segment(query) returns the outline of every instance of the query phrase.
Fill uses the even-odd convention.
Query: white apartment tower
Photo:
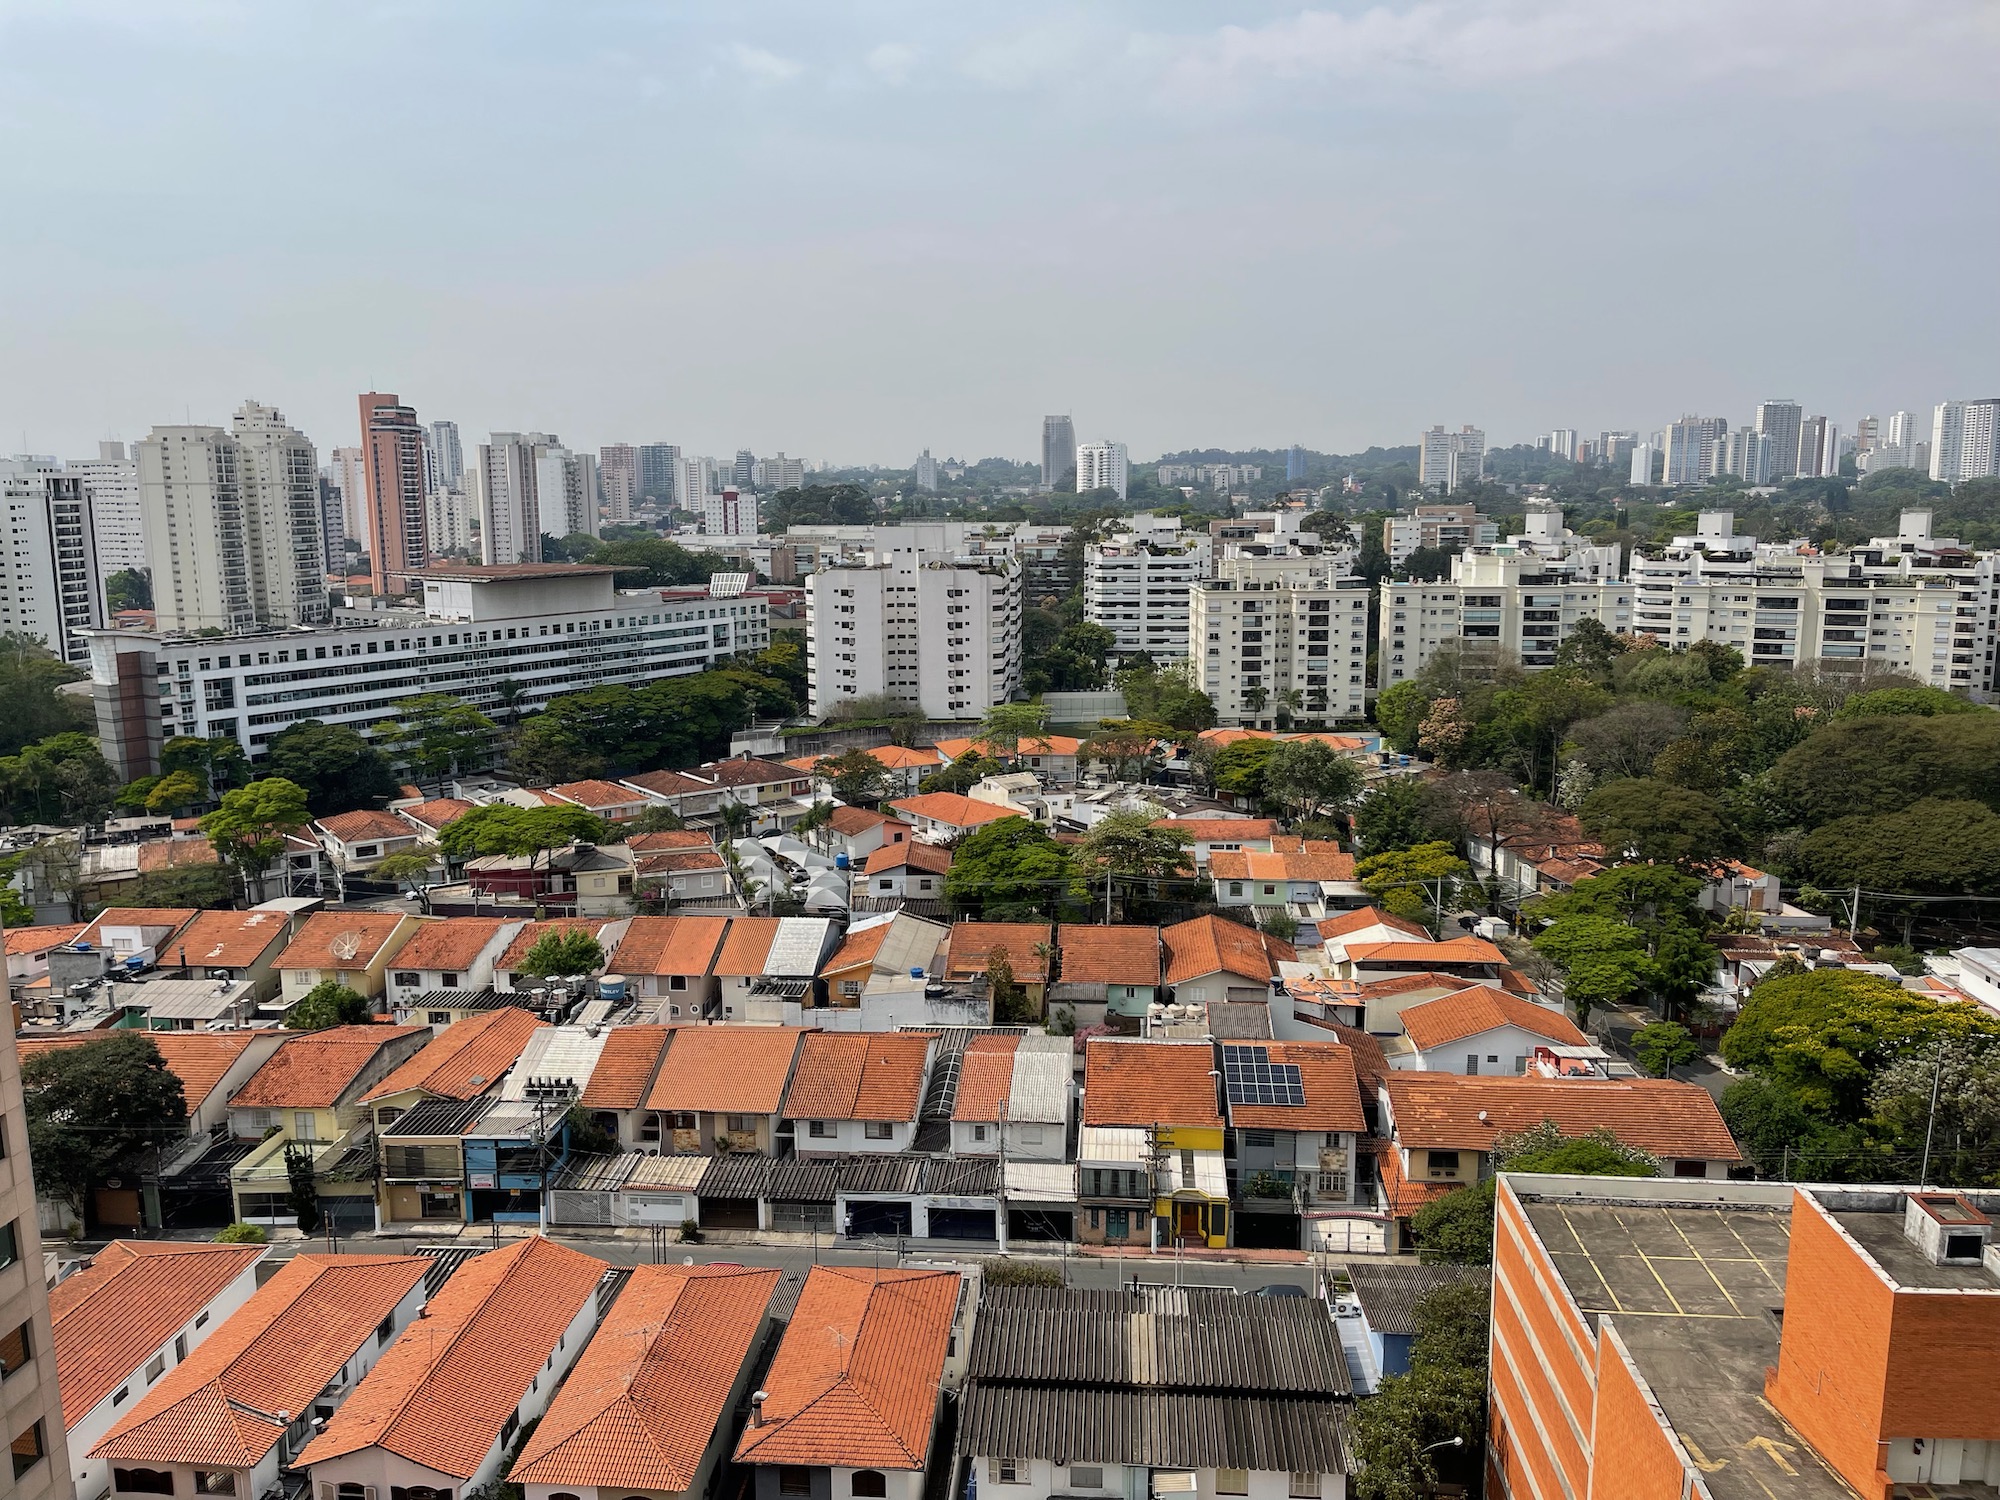
[[[1774,462],[1774,445],[1772,437],[1746,426],[1725,434],[1718,445],[1717,472],[1737,477],[1752,485],[1765,485],[1772,481]]]
[[[821,718],[843,701],[881,695],[915,706],[930,719],[973,720],[1011,698],[1021,683],[1022,569],[1012,558],[960,560],[944,554],[897,550],[873,555],[873,562],[827,566],[806,578],[807,664],[812,714]]]
[[[89,644],[84,632],[105,625],[104,603],[95,555],[90,497],[83,477],[64,471],[52,458],[23,457],[0,461],[0,503],[6,510],[6,530],[0,534],[0,633],[18,633],[42,641],[54,654],[71,663],[88,662]]]
[[[925,449],[919,454],[914,467],[914,482],[918,490],[935,493],[937,487],[937,464],[929,450]]]
[[[1717,451],[1727,432],[1727,421],[1721,418],[1705,418],[1689,415],[1672,424],[1667,433],[1663,483],[1669,486],[1704,485],[1717,471]]]
[[[436,482],[440,487],[457,488],[461,486],[464,476],[463,448],[457,422],[439,419],[426,427],[426,444],[434,465]]]
[[[482,560],[490,565],[541,561],[541,535],[563,537],[578,529],[597,535],[595,505],[584,505],[582,469],[555,436],[538,432],[496,432],[479,448],[472,505],[480,519]]]
[[[68,461],[63,465],[64,471],[82,478],[89,498],[98,576],[100,586],[114,574],[147,567],[136,467],[128,456],[124,442],[100,442],[97,459]]]
[[[1420,442],[1419,483],[1449,493],[1484,476],[1485,433],[1467,424],[1457,432],[1449,432],[1440,424],[1423,434]]]
[[[1192,617],[1198,687],[1209,695],[1222,725],[1269,728],[1285,720],[1359,720],[1365,716],[1369,597],[1366,580],[1350,575],[1351,552],[1319,553],[1314,549],[1280,543],[1228,543],[1212,577],[1195,590]]]
[[[720,493],[701,496],[697,512],[702,518],[704,534],[711,536],[756,536],[759,530],[756,492],[739,490],[732,485]]]
[[[761,460],[757,466],[757,486],[760,490],[768,492],[801,487],[805,484],[805,462],[802,458],[789,457],[781,451],[774,456]]]
[[[342,536],[353,540],[365,551],[369,534],[366,450],[360,447],[345,447],[332,449],[329,458],[329,469],[332,480],[340,492],[342,502]]]
[[[1931,441],[1930,478],[1948,483],[2000,475],[2000,397],[1975,400],[1943,402],[1935,408]]]
[[[241,452],[242,509],[252,608],[260,626],[320,625],[329,618],[316,451],[308,439],[285,423],[282,412],[256,402],[247,402],[232,418],[232,434]]]
[[[1106,442],[1079,445],[1076,450],[1077,492],[1081,494],[1096,489],[1112,489],[1121,503],[1127,496],[1129,477],[1127,449],[1124,443]]]
[[[1128,517],[1118,532],[1085,549],[1083,585],[1084,619],[1111,630],[1117,639],[1113,654],[1121,658],[1146,651],[1157,661],[1189,655],[1190,610],[1196,589],[1211,573],[1212,546],[1207,534],[1183,532],[1180,521],[1144,513]]]

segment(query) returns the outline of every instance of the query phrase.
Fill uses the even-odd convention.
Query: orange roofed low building
[[[642,1264],[633,1273],[507,1476],[531,1500],[556,1500],[563,1495],[706,1495],[736,1436],[734,1414],[750,1397],[749,1384],[771,1323],[770,1303],[781,1273],[775,1269]]]
[[[1654,1181],[1598,1177],[1585,1196],[1570,1177],[1503,1175],[1496,1203],[1486,1494],[1612,1496],[1643,1500],[1827,1500],[1992,1497],[2000,1482],[2000,1280],[1992,1246],[2000,1192],[1716,1182],[1678,1196]]]
[[[340,911],[315,913],[307,919],[274,963],[280,974],[282,998],[287,1005],[295,1004],[322,982],[337,982],[371,1000],[380,1000],[386,992],[386,972],[391,958],[420,925],[416,916],[394,913]]]
[[[320,1421],[331,1419],[398,1333],[415,1321],[424,1301],[424,1275],[434,1263],[426,1257],[301,1254],[292,1258],[227,1321],[132,1403],[88,1456],[110,1467],[113,1495],[262,1496],[281,1487],[281,1472],[292,1467]]]
[[[316,1493],[343,1494],[350,1483],[386,1495],[424,1487],[434,1496],[460,1495],[499,1478],[519,1430],[542,1415],[598,1323],[598,1288],[607,1263],[538,1236],[474,1256],[458,1268],[425,1308],[423,1319],[390,1346],[296,1463],[310,1472]]]
[[[938,1414],[946,1386],[960,1303],[961,1277],[946,1271],[878,1270],[816,1266],[810,1271],[793,1317],[736,1447],[735,1462],[752,1467],[755,1500],[780,1500],[781,1496],[875,1497],[879,1500],[921,1500],[931,1465],[949,1456],[934,1450]],[[965,1339],[959,1338],[958,1359],[963,1361]]]
[[[803,1033],[793,1027],[715,1026],[676,1028],[645,1106],[660,1116],[662,1150],[713,1154],[737,1152],[775,1155],[778,1123]]]
[[[654,1024],[627,1024],[609,1029],[593,1070],[577,1102],[603,1130],[627,1150],[657,1149],[660,1141],[659,1116],[644,1106],[674,1032],[669,1026]]]
[[[902,1152],[912,1148],[937,1038],[919,1032],[869,1033],[810,1032],[803,1038],[782,1116],[794,1126],[795,1149],[800,1155]]]

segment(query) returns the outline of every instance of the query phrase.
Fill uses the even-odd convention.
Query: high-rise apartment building
[[[691,514],[700,515],[703,498],[717,491],[719,487],[716,462],[710,457],[683,455],[679,462],[677,489],[680,505]]]
[[[1667,431],[1663,483],[1670,486],[1703,485],[1716,473],[1717,450],[1727,431],[1727,421],[1721,418],[1705,418],[1689,415],[1672,424]]]
[[[1931,439],[1930,478],[1948,483],[2000,475],[2000,398],[1942,402],[1935,408]]]
[[[1085,549],[1083,587],[1084,618],[1111,631],[1117,639],[1112,654],[1121,658],[1145,652],[1160,660],[1189,655],[1190,610],[1194,592],[1211,573],[1212,545],[1207,533],[1184,532],[1178,520],[1142,513],[1127,518],[1113,534]]]
[[[728,472],[728,481],[740,490],[748,490],[753,486],[757,461],[753,452],[747,449],[738,450]]]
[[[26,456],[0,461],[0,506],[5,507],[6,527],[0,534],[0,634],[17,633],[42,641],[54,654],[74,663],[88,660],[88,639],[82,632],[103,627],[105,613],[95,546],[90,498],[84,478],[62,468],[53,458]]]
[[[1600,433],[1595,449],[1595,459],[1615,471],[1626,468],[1629,464],[1632,452],[1638,441],[1638,434],[1628,431],[1605,430]]]
[[[579,534],[594,537],[599,534],[599,514],[596,496],[597,472],[595,455],[575,452],[566,448],[551,434],[535,448],[535,496],[542,532],[560,539]]]
[[[1640,486],[1651,486],[1654,482],[1654,471],[1659,454],[1659,448],[1651,442],[1634,442],[1629,456],[1628,483]]]
[[[543,519],[538,492],[540,451],[555,442],[549,435],[540,433],[496,432],[480,447],[474,472],[473,506],[480,520],[482,561],[490,565],[541,562],[541,537],[548,528]]]
[[[365,451],[362,447],[334,448],[329,455],[328,473],[340,493],[343,513],[342,535],[362,550],[366,549],[368,508]]]
[[[1470,503],[1417,504],[1409,514],[1387,518],[1383,523],[1383,540],[1391,565],[1400,566],[1419,548],[1461,550],[1467,547],[1494,544],[1499,538],[1497,525]]]
[[[88,496],[94,537],[97,575],[101,585],[115,573],[147,567],[136,470],[121,441],[100,442],[98,458],[64,462],[63,470],[82,479]]]
[[[613,522],[629,521],[633,517],[635,504],[640,494],[639,473],[639,449],[630,443],[601,446],[598,457],[598,468],[607,519]]]
[[[1773,438],[1748,426],[1725,433],[1716,448],[1716,473],[1735,476],[1752,485],[1770,484],[1774,463]]]
[[[822,717],[843,701],[880,695],[914,706],[931,719],[976,719],[1011,697],[1021,684],[1022,569],[1011,558],[958,559],[946,554],[900,549],[874,555],[873,562],[824,567],[806,578],[807,669],[813,715]]]
[[[1098,489],[1111,489],[1121,502],[1127,498],[1129,475],[1126,444],[1105,441],[1077,446],[1075,456],[1077,492],[1081,494]]]
[[[329,575],[345,576],[345,518],[343,501],[338,485],[327,471],[322,471],[318,478],[323,553],[325,569]]]
[[[712,536],[755,536],[758,531],[758,509],[756,492],[728,486],[719,493],[702,496],[698,513],[702,519],[704,534]]]
[[[1816,415],[1800,419],[1798,445],[1792,472],[1795,477],[1807,478],[1836,476],[1839,472],[1839,435],[1837,425],[1822,416]]]
[[[1785,398],[1764,401],[1758,408],[1754,423],[1756,431],[1771,438],[1773,460],[1772,482],[1780,482],[1796,475],[1803,410],[1798,402]]]
[[[756,486],[760,491],[768,493],[790,488],[802,487],[805,483],[805,463],[803,459],[789,457],[781,451],[759,463]]]
[[[59,1395],[58,1372],[29,1151],[18,1053],[11,1021],[0,1029],[0,1431],[11,1447],[9,1500],[73,1500],[75,1492]]]
[[[937,463],[927,448],[920,453],[914,466],[914,482],[917,490],[934,493],[937,489]]]
[[[463,449],[458,424],[453,421],[440,419],[431,423],[426,429],[428,446],[433,457],[437,482],[441,487],[458,488],[464,479]]]
[[[370,392],[358,397],[367,500],[363,541],[370,560],[372,585],[377,596],[386,597],[403,591],[409,573],[422,568],[429,560],[424,474],[423,433],[414,410],[393,394]]]
[[[1292,484],[1304,480],[1306,476],[1306,462],[1304,450],[1296,443],[1287,448],[1286,465],[1286,482]]]
[[[679,496],[681,449],[677,444],[653,443],[639,446],[638,481],[640,498],[664,506],[674,502]]]
[[[473,510],[466,479],[463,475],[458,486],[438,488],[427,499],[431,547],[433,558],[446,555],[462,556],[471,550],[473,535],[471,524]]]
[[[1041,489],[1047,493],[1064,480],[1075,465],[1076,445],[1074,425],[1069,415],[1049,415],[1044,418],[1041,457]]]
[[[1220,725],[1271,728],[1282,709],[1286,718],[1357,720],[1365,717],[1369,595],[1367,581],[1351,574],[1352,552],[1329,552],[1280,534],[1257,542],[1226,542],[1211,577],[1194,590],[1191,622],[1197,675],[1194,681],[1214,702]]]
[[[1467,424],[1457,432],[1449,432],[1440,424],[1423,434],[1420,442],[1419,483],[1449,493],[1484,476],[1485,433]]]
[[[1577,429],[1554,429],[1548,436],[1547,445],[1552,457],[1573,461],[1578,457],[1579,435]]]
[[[232,435],[238,447],[248,581],[253,610],[261,625],[309,625],[323,623],[329,616],[316,451],[308,439],[287,424],[278,409],[248,401],[232,418]]]
[[[1882,425],[1879,418],[1873,415],[1867,415],[1858,419],[1855,431],[1855,451],[1857,459],[1871,452],[1881,442],[1882,432]]]

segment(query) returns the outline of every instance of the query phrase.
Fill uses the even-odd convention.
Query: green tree
[[[1188,835],[1168,822],[1156,821],[1148,811],[1136,810],[1111,813],[1092,826],[1072,855],[1072,869],[1087,890],[1125,882],[1129,901],[1131,882],[1155,883],[1191,880],[1194,871]]]
[[[609,825],[583,808],[570,805],[526,808],[495,802],[471,810],[446,825],[437,839],[441,852],[458,861],[485,855],[525,856],[578,843],[604,843],[611,837]]]
[[[1923,686],[1919,687],[1889,688],[1855,694],[1842,703],[1833,716],[1835,720],[1896,716],[1932,716],[1948,714],[1971,714],[1987,711],[1965,698],[1938,688]]]
[[[296,1031],[317,1031],[339,1026],[366,1024],[374,1013],[371,1001],[355,990],[335,980],[326,980],[316,985],[285,1014],[284,1027]]]
[[[182,735],[168,738],[162,746],[160,760],[162,773],[168,775],[185,770],[200,777],[205,789],[205,799],[215,799],[225,790],[243,785],[253,778],[251,765],[239,742],[231,736],[203,737]]]
[[[1360,769],[1352,760],[1319,740],[1302,739],[1277,742],[1265,761],[1263,776],[1264,794],[1279,804],[1293,821],[1319,817],[1325,813],[1342,809],[1360,794],[1364,784]]]
[[[1698,1062],[1703,1054],[1700,1045],[1686,1027],[1670,1022],[1658,1022],[1639,1028],[1633,1035],[1632,1044],[1636,1057],[1647,1073],[1655,1077],[1671,1077],[1673,1068]]]
[[[1271,758],[1280,742],[1266,737],[1238,740],[1215,752],[1207,759],[1206,774],[1218,795],[1254,799],[1261,803],[1269,796],[1265,775]]]
[[[1535,949],[1557,963],[1564,973],[1564,993],[1581,1027],[1587,1025],[1593,1009],[1615,1005],[1645,990],[1653,973],[1642,936],[1633,927],[1609,918],[1581,914],[1562,917],[1533,939]]]
[[[1027,994],[1015,978],[1010,957],[1004,948],[996,946],[990,951],[985,972],[988,983],[994,1022],[1003,1025],[1020,1025],[1032,1019],[1032,1011]]]
[[[1458,821],[1426,782],[1414,776],[1397,776],[1376,784],[1356,805],[1352,818],[1357,852],[1365,857],[1406,849],[1418,844],[1456,841]]]
[[[1043,828],[1022,817],[1006,817],[987,824],[968,836],[959,846],[945,878],[945,896],[955,916],[993,921],[1022,921],[1055,914],[1073,885],[1069,851]]]
[[[146,810],[156,815],[171,815],[180,813],[206,799],[206,788],[200,778],[190,771],[182,770],[160,777],[146,796]]]
[[[2000,713],[1986,711],[1970,714],[1875,717],[1828,723],[1780,756],[1766,778],[1771,792],[1795,820],[1810,828],[1845,818],[1898,812],[1926,799],[1978,801],[2000,810]]]
[[[951,763],[924,776],[919,783],[920,793],[948,792],[962,795],[984,777],[1002,772],[1007,768],[998,760],[971,748]]]
[[[1651,778],[1631,778],[1602,785],[1585,797],[1578,819],[1591,837],[1602,843],[1610,857],[1687,867],[1708,865],[1727,854],[1731,838],[1715,799]]]
[[[441,784],[446,777],[488,764],[498,726],[485,714],[455,698],[444,694],[424,694],[404,702],[402,722],[385,726],[382,733],[385,742],[395,745],[414,771]]]
[[[142,1031],[120,1031],[78,1046],[52,1049],[24,1060],[21,1071],[29,1150],[39,1190],[67,1204],[79,1222],[88,1223],[89,1194],[109,1177],[134,1175],[145,1156],[186,1137],[188,1113],[182,1081],[168,1070],[155,1043]]]
[[[591,750],[560,720],[540,715],[524,722],[514,736],[508,757],[508,767],[517,776],[532,784],[555,785],[600,775],[607,767],[605,758]]]
[[[665,804],[655,804],[645,808],[637,815],[619,825],[620,831],[626,835],[683,830],[686,825],[681,815]]]
[[[73,823],[97,818],[111,807],[117,790],[115,775],[92,734],[76,731],[57,734],[24,746],[15,754],[0,758],[0,804],[7,821],[18,823]]]
[[[229,872],[218,865],[180,867],[143,874],[136,880],[118,885],[115,903],[122,907],[219,909],[231,906],[236,893]]]
[[[717,564],[670,541],[659,538],[634,538],[608,542],[596,548],[588,558],[591,565],[617,568],[617,585],[621,588],[647,588],[681,586],[705,582]]]
[[[265,765],[266,773],[288,779],[303,788],[313,815],[320,818],[351,810],[376,808],[399,793],[399,783],[387,757],[353,728],[305,718],[272,737]]]
[[[437,862],[436,856],[429,850],[419,847],[395,852],[381,859],[368,873],[370,878],[394,884],[405,885],[413,892],[423,886],[434,870]]]
[[[519,964],[518,971],[542,979],[565,976],[587,975],[603,969],[606,959],[602,946],[591,932],[583,928],[556,928],[545,932],[535,940]]]
[[[1650,776],[1658,756],[1688,729],[1689,715],[1685,709],[1663,702],[1641,699],[1621,702],[1594,717],[1573,724],[1567,733],[1569,754],[1588,765],[1600,779],[1615,780]]]
[[[1420,921],[1442,890],[1440,912],[1455,901],[1458,884],[1469,872],[1471,867],[1444,842],[1430,842],[1357,860],[1355,877],[1376,904],[1387,912]]]
[[[1397,683],[1382,691],[1374,705],[1375,722],[1393,747],[1402,754],[1415,754],[1419,747],[1419,731],[1429,711],[1432,695],[1423,683],[1413,679]]]
[[[979,742],[989,753],[1008,760],[1018,754],[1022,740],[1039,740],[1047,731],[1047,710],[1040,704],[1002,703],[990,708],[980,723]]]
[[[211,1238],[211,1242],[235,1244],[265,1244],[269,1236],[261,1226],[239,1221],[230,1224],[219,1230]]]
[[[1423,1205],[1411,1216],[1411,1232],[1423,1264],[1490,1264],[1492,1254],[1496,1180],[1489,1177],[1477,1183],[1455,1189]]]
[[[58,690],[65,684],[75,682],[87,675],[82,670],[58,659],[35,637],[12,631],[0,633],[0,703],[6,704],[6,714],[0,717],[0,760],[14,756],[26,746],[72,731],[94,732],[94,721],[88,700]]]
[[[113,614],[128,610],[151,610],[154,606],[150,579],[142,569],[123,569],[108,576],[104,588],[106,611]]]
[[[821,759],[815,766],[815,773],[828,781],[835,796],[845,804],[874,808],[890,790],[890,776],[881,761],[861,747],[851,747],[841,753]]]
[[[1630,648],[1627,638],[1612,633],[1593,617],[1578,620],[1557,650],[1556,665],[1586,672],[1599,681],[1609,681],[1616,660]]]
[[[263,899],[267,870],[284,850],[288,838],[304,829],[312,819],[304,789],[283,777],[267,777],[223,793],[220,807],[202,817],[201,826],[223,860],[233,867],[259,900]]]
[[[1822,889],[1858,888],[1915,894],[1984,894],[2000,888],[2000,816],[1982,802],[1925,798],[1900,811],[1837,819],[1807,834],[1798,844],[1796,861],[1788,870]]]
[[[316,1177],[316,1165],[313,1147],[307,1143],[295,1140],[286,1142],[283,1153],[288,1187],[286,1201],[295,1218],[295,1225],[301,1234],[310,1235],[316,1232],[323,1221]]]
[[[1195,733],[1214,725],[1217,717],[1212,701],[1195,685],[1188,662],[1177,662],[1161,667],[1148,660],[1127,660],[1114,675],[1113,685],[1124,698],[1130,719],[1165,724],[1180,732]]]

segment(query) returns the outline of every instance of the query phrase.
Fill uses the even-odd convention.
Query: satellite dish
[[[361,934],[351,929],[337,934],[330,943],[330,951],[335,957],[344,961],[353,959],[359,953],[362,941]]]

